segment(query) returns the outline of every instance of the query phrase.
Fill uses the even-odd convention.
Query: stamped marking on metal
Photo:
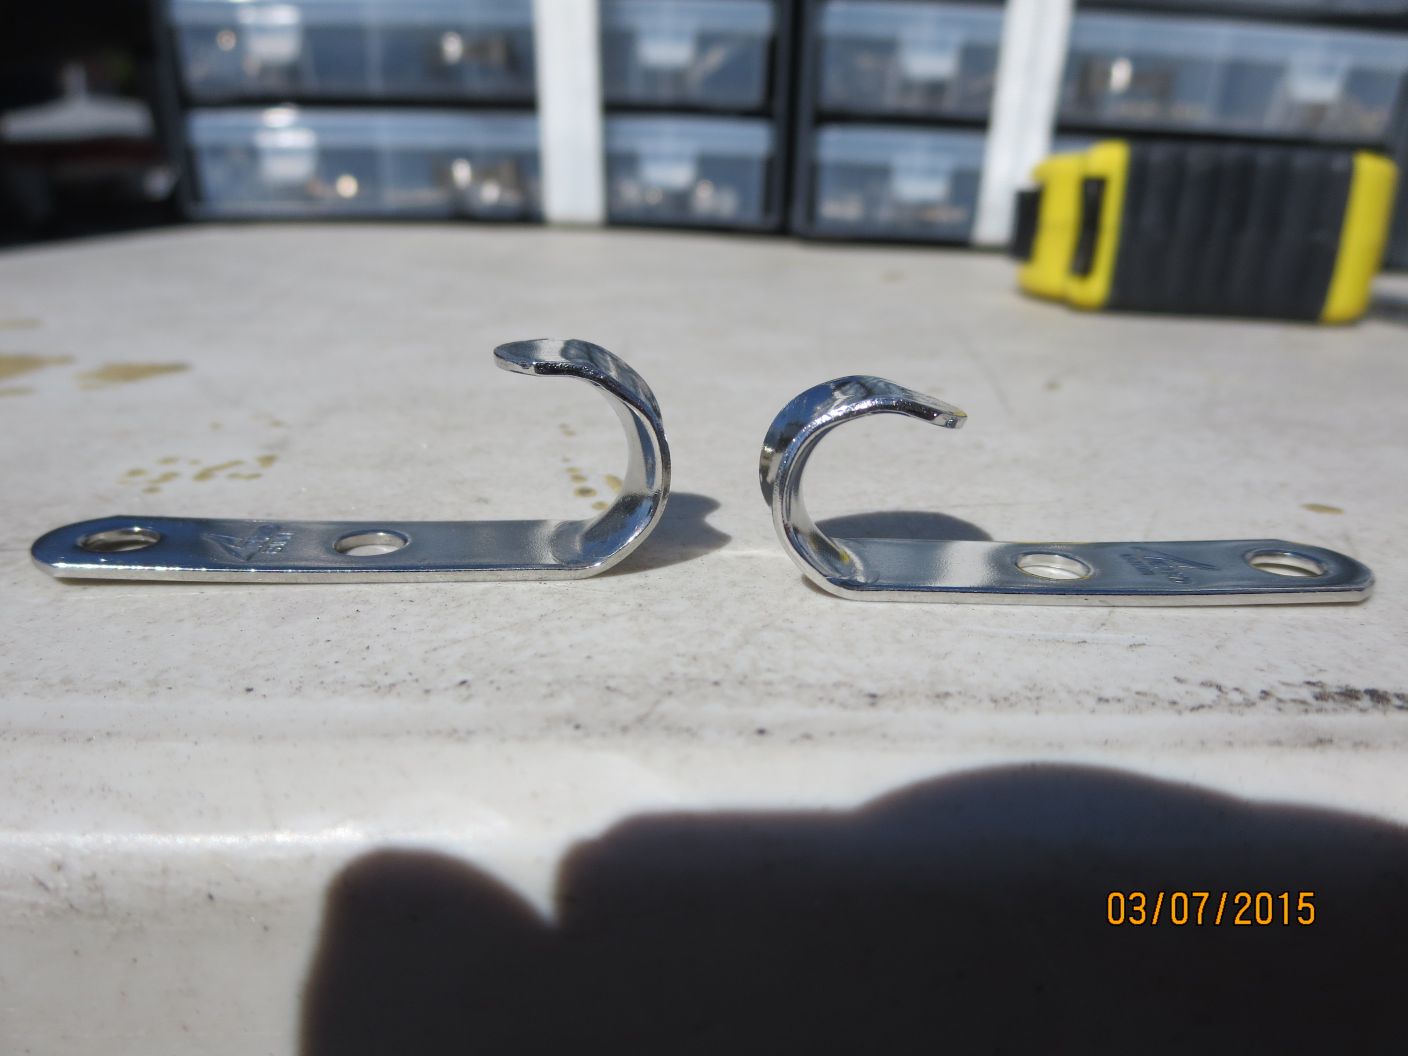
[[[279,524],[263,524],[258,526],[245,538],[215,533],[204,533],[202,538],[212,543],[237,560],[249,562],[260,556],[269,557],[276,556],[288,546],[293,538],[293,533],[285,530]]]
[[[1136,546],[1130,549],[1137,552],[1122,552],[1118,555],[1129,564],[1138,574],[1148,576],[1162,575],[1167,581],[1177,584],[1185,584],[1191,582],[1191,578],[1181,569],[1197,569],[1205,571],[1216,571],[1216,566],[1144,547]]]

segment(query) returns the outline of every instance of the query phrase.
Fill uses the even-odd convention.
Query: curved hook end
[[[502,369],[517,373],[532,374],[551,372],[552,368],[577,360],[591,357],[588,350],[607,351],[597,346],[575,339],[552,339],[545,338],[522,340],[500,344],[493,351],[497,365]]]
[[[494,350],[496,364],[502,369],[516,373],[535,375],[566,375],[579,377],[603,387],[611,393],[652,413],[657,420],[661,417],[658,403],[650,387],[641,375],[622,359],[603,347],[580,339],[556,339],[544,338],[515,341],[499,345]]]
[[[608,398],[625,428],[628,460],[619,496],[600,516],[588,522],[573,522],[560,540],[563,551],[574,561],[588,553],[596,571],[607,569],[625,557],[651,532],[661,516],[669,491],[670,455],[658,403],[649,385],[629,364],[601,346],[578,339],[530,339],[501,344],[493,350],[499,368],[528,375],[577,377],[593,384]]]
[[[818,384],[796,396],[777,415],[764,439],[759,466],[760,483],[765,501],[771,506],[777,480],[785,464],[791,465],[793,473],[801,470],[795,456],[786,457],[790,448],[800,454],[827,431],[847,420],[877,413],[903,414],[945,428],[960,429],[968,419],[965,411],[938,399],[875,376],[847,376]]]

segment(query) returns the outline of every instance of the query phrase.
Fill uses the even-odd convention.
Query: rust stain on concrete
[[[155,377],[186,371],[190,369],[188,364],[180,363],[154,364],[134,363],[110,363],[79,374],[81,386],[86,389],[97,389],[140,382]]]
[[[0,380],[6,380],[49,367],[67,365],[73,363],[73,356],[49,356],[26,353],[0,353]]]
[[[235,459],[229,461],[208,466],[193,475],[193,480],[199,482],[208,481],[220,473],[244,464],[244,459]]]

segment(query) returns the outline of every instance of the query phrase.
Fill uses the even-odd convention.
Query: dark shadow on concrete
[[[664,513],[652,533],[639,548],[619,565],[602,575],[627,574],[665,567],[693,559],[723,547],[733,538],[708,524],[707,517],[720,507],[717,500],[701,494],[672,492],[668,498]]]
[[[1406,1051],[1404,946],[1408,936],[1408,831],[1364,816],[1243,801],[1184,786],[1098,769],[1036,765],[980,771],[912,786],[852,812],[695,813],[636,817],[571,850],[560,868],[556,920],[544,923],[511,890],[467,863],[428,853],[388,849],[353,862],[329,890],[321,941],[304,993],[303,1056],[519,1053],[1196,1053]],[[1148,915],[1157,891],[1210,891],[1202,926],[1168,924],[1168,900],[1159,925],[1109,925],[1109,891],[1149,891]],[[1293,919],[1301,890],[1313,892],[1314,924],[1235,925],[1237,891],[1289,891]],[[1221,925],[1212,923],[1223,890],[1231,892]]]
[[[1408,327],[1408,296],[1376,291],[1372,298],[1366,318]]]
[[[935,540],[959,540],[984,541],[992,538],[986,531],[971,522],[936,512],[903,510],[871,512],[828,518],[816,521],[820,530],[834,537],[861,539],[890,539],[901,538]],[[829,597],[836,597],[803,575],[802,580],[808,589],[818,594]]]
[[[984,541],[992,538],[988,533],[976,525],[958,518],[935,512],[905,510],[864,513],[817,520],[817,528],[829,535],[839,537],[866,538],[947,540],[967,540]]]

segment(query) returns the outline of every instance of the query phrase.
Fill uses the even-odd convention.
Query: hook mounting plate
[[[899,413],[950,429],[961,428],[967,416],[956,407],[880,378],[856,375],[825,382],[800,394],[778,413],[763,443],[759,478],[782,544],[810,580],[833,594],[856,599],[1074,605],[1226,605],[1362,601],[1372,592],[1373,574],[1362,563],[1332,550],[1272,539],[1157,542],[1016,543],[962,540],[852,538],[827,535],[811,520],[802,498],[803,469],[818,440],[833,428],[869,414]]]
[[[47,533],[34,543],[31,556],[40,568],[58,577],[145,580],[308,582],[472,580],[583,578],[618,564],[650,534],[662,514],[669,490],[670,456],[657,401],[646,382],[628,364],[601,347],[583,341],[539,339],[501,345],[493,351],[499,368],[528,375],[577,377],[592,384],[606,396],[624,426],[629,462],[616,501],[596,518],[584,521],[375,522],[243,520],[118,516],[72,524]]]

